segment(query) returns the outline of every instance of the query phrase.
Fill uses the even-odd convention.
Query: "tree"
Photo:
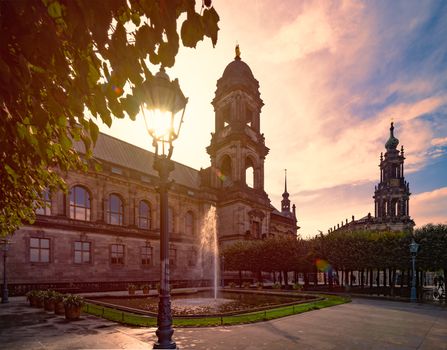
[[[122,118],[127,114],[133,121],[139,110],[142,83],[153,78],[147,63],[169,67],[173,66],[178,52],[180,35],[184,46],[193,47],[206,36],[216,45],[219,17],[209,0],[203,3],[201,13],[196,13],[194,0],[116,0],[100,1],[78,0],[31,0],[27,1],[0,1],[0,80],[0,236],[11,234],[25,221],[33,223],[35,208],[44,205],[41,196],[45,189],[64,188],[64,182],[59,173],[71,169],[87,169],[79,153],[74,150],[73,142],[83,141],[88,159],[99,133],[95,118],[111,126],[113,116]],[[183,21],[179,35],[177,29],[179,18],[183,14]]]

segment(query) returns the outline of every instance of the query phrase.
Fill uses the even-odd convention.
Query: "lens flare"
[[[322,259],[316,259],[315,266],[316,264],[317,269],[323,272],[329,272],[331,268],[331,265],[326,260]]]
[[[122,95],[123,91],[123,89],[119,87],[115,86],[112,86],[112,90],[114,91],[117,96],[118,96]]]
[[[226,180],[226,176],[222,173],[220,169],[215,169],[215,172],[218,178],[223,182]]]

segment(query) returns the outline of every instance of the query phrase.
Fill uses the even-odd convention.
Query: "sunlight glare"
[[[147,121],[145,117],[146,127],[149,134],[157,139],[163,140],[167,141],[174,130],[172,122],[174,122],[170,112],[166,111],[162,111],[158,109],[151,111],[146,111],[148,119]]]

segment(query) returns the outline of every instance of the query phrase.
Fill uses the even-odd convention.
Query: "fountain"
[[[267,294],[245,291],[236,292],[232,291],[223,291],[218,294],[219,268],[219,257],[217,231],[217,217],[216,208],[211,206],[205,215],[200,234],[200,244],[196,274],[201,279],[212,277],[213,283],[212,294],[209,290],[189,292],[177,295],[172,295],[172,312],[174,316],[211,315],[242,313],[262,308],[283,305],[287,305],[309,299],[319,299],[313,296],[288,296]],[[140,313],[145,313],[155,316],[158,309],[158,300],[154,294],[150,296],[111,296],[107,295],[90,297],[90,301],[102,302],[102,305],[116,308],[125,307],[127,311],[133,309]]]
[[[206,269],[205,266],[208,262],[212,262],[213,283],[214,299],[217,299],[219,274],[219,254],[217,232],[217,215],[215,206],[211,206],[205,216],[204,219],[200,234],[200,248],[198,256],[199,256],[199,267],[201,267],[201,278],[203,278]]]

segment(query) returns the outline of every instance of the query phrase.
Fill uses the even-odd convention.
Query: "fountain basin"
[[[213,298],[214,292],[213,290],[182,294],[176,294],[172,296],[171,301],[172,316],[179,317],[185,316],[189,317],[218,316],[233,315],[269,309],[289,305],[293,305],[321,299],[319,296],[305,294],[256,291],[240,290],[242,291],[219,291],[216,299]],[[157,316],[158,304],[158,296],[108,296],[90,297],[87,299],[93,303],[125,311],[152,316]]]

